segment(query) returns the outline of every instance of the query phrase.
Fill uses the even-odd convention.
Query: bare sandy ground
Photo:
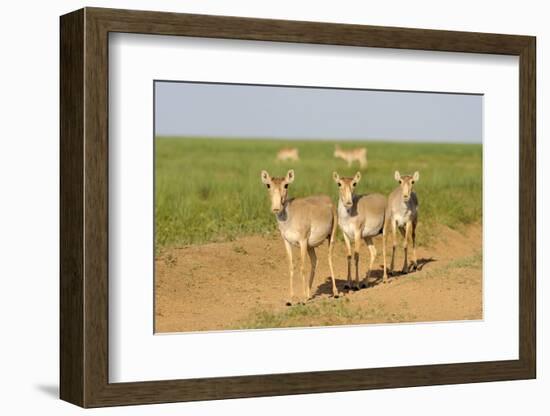
[[[333,255],[338,288],[342,295],[337,300],[331,296],[326,244],[317,250],[319,262],[313,289],[314,297],[304,305],[286,307],[289,289],[287,262],[281,236],[250,236],[230,242],[199,245],[164,250],[156,259],[155,300],[155,332],[177,332],[268,327],[304,326],[400,322],[416,322],[482,319],[481,225],[472,225],[459,232],[448,228],[442,228],[430,245],[418,248],[419,270],[405,275],[393,276],[388,284],[381,284],[382,269],[381,238],[375,238],[379,254],[371,278],[369,288],[354,292],[344,289],[347,274],[344,243],[338,241]],[[365,274],[368,255],[366,245],[361,250],[361,276]],[[296,268],[294,285],[295,293],[302,294],[301,276]],[[397,249],[396,269],[400,270],[402,265],[402,249]]]

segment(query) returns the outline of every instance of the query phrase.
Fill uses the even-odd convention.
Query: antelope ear
[[[336,183],[338,183],[340,179],[339,175],[335,170],[332,175],[333,179]]]
[[[415,173],[414,171],[413,180],[413,181],[417,182],[419,179],[419,173],[417,170]]]
[[[355,174],[354,179],[355,182],[359,182],[361,178],[361,174],[359,171]]]
[[[401,180],[401,176],[399,172],[400,171],[395,171],[394,176],[394,177],[396,181],[400,181]]]
[[[269,174],[266,170],[262,170],[261,175],[261,179],[264,184],[267,184],[271,182],[271,178]]]
[[[294,181],[295,175],[294,170],[292,169],[288,171],[286,177],[286,182],[288,183],[292,183]]]

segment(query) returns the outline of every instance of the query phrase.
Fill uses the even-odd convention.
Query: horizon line
[[[445,141],[414,139],[403,139],[397,138],[393,139],[369,138],[330,138],[308,137],[291,137],[269,136],[219,136],[172,134],[154,134],[154,139],[195,139],[228,140],[260,140],[291,141],[311,141],[334,142],[371,142],[382,143],[387,142],[409,144],[429,143],[446,144],[459,144],[482,145],[484,140],[478,142],[464,141]]]

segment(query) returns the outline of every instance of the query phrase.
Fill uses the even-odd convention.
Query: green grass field
[[[337,201],[337,188],[332,179],[334,169],[341,175],[348,176],[359,170],[357,163],[350,170],[345,162],[333,157],[334,142],[324,141],[243,140],[231,139],[178,138],[156,138],[155,162],[156,166],[155,212],[156,218],[156,250],[172,246],[231,240],[243,235],[273,233],[276,228],[275,220],[270,212],[266,189],[260,179],[260,170],[267,169],[272,176],[283,176],[289,168],[295,169],[296,179],[290,189],[290,195],[295,197],[325,193]],[[416,187],[420,205],[419,221],[424,230],[419,239],[429,238],[429,225],[442,224],[457,229],[462,225],[481,221],[482,211],[482,146],[469,144],[403,143],[380,142],[338,142],[344,148],[366,146],[368,150],[368,166],[358,187],[358,193],[378,192],[387,194],[397,186],[392,173],[397,170],[404,174],[420,171],[420,179]],[[297,146],[300,152],[300,162],[275,162],[276,152],[283,146]]]

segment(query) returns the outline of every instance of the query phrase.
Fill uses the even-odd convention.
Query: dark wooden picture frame
[[[536,41],[534,37],[509,35],[396,28],[232,17],[91,8],[86,8],[62,16],[60,20],[60,133],[61,137],[60,172],[60,395],[63,400],[85,407],[90,407],[342,391],[536,378],[536,144],[535,139],[536,115]],[[108,105],[108,34],[115,32],[320,44],[511,55],[518,56],[520,69],[519,142],[520,171],[519,200],[519,359],[515,360],[298,373],[123,383],[109,383],[108,374]]]

